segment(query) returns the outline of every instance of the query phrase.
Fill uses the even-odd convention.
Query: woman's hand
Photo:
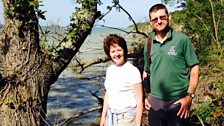
[[[145,100],[144,105],[146,110],[150,110],[151,106],[148,98],[145,98]]]
[[[106,118],[102,117],[104,118],[101,117],[100,126],[106,126]]]

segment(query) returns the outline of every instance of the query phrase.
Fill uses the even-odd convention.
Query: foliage
[[[224,7],[222,1],[212,0],[185,0],[186,4],[184,10],[174,12],[172,15],[174,23],[180,24],[183,28],[183,32],[189,35],[195,48],[200,61],[201,70],[201,74],[200,78],[202,82],[199,83],[200,89],[199,87],[198,92],[203,94],[196,100],[196,104],[193,110],[193,114],[200,120],[201,124],[206,124],[210,125],[219,126],[224,125],[224,117],[222,113],[224,112],[224,97],[223,99],[224,91],[224,79],[220,74],[224,69],[223,55],[224,51],[224,19],[223,21],[224,15]],[[203,98],[204,102],[201,102]]]
[[[152,29],[149,23],[150,22],[145,22],[141,23],[138,23],[136,24],[139,29],[142,29],[140,30],[147,34],[149,34],[148,31],[149,33]],[[135,29],[136,28],[132,25],[128,27],[129,29],[134,31]]]
[[[184,10],[175,12],[173,14],[173,21],[183,26],[183,31],[190,35],[192,41],[198,55],[202,69],[201,76],[201,83],[198,85],[204,88],[198,88],[198,92],[204,94],[200,96],[199,95],[200,99],[204,99],[204,102],[200,102],[198,99],[195,106],[193,110],[193,115],[196,115],[199,120],[201,124],[206,125],[204,124],[218,126],[224,125],[224,117],[222,113],[224,112],[223,104],[224,98],[223,99],[224,91],[224,80],[221,75],[219,78],[219,75],[224,69],[223,55],[224,51],[224,12],[223,14],[224,8],[222,2],[215,0],[186,0],[186,7]]]
[[[57,53],[56,46],[63,41],[64,37],[65,38],[67,33],[66,32],[66,27],[62,27],[57,24],[52,24],[48,26],[43,26],[39,28],[41,32],[40,37],[40,48],[41,46],[42,51],[51,56],[55,56],[59,55]]]
[[[204,65],[210,61],[214,62],[214,60],[218,60],[219,61],[223,57],[223,53],[224,27],[224,20],[220,20],[224,17],[224,8],[219,1],[197,0],[189,0],[187,1],[186,2],[186,7],[183,11],[175,12],[176,17],[174,17],[174,20],[184,26],[184,32],[186,32],[190,36],[193,43],[199,56],[200,62],[201,60]]]
[[[81,4],[83,8],[90,10],[92,6],[97,2],[95,1],[100,2],[97,0],[76,0],[77,3]]]
[[[203,122],[204,123],[209,124],[215,126],[223,126],[224,124],[224,114],[223,116],[224,108],[223,106],[224,102],[224,97],[223,99],[224,91],[224,79],[222,78],[215,78],[217,79],[216,81],[213,77],[213,81],[205,86],[209,88],[209,89],[205,94],[204,92],[203,98],[199,99],[202,101],[196,101],[196,105],[194,110],[193,108],[193,114],[198,116]]]
[[[185,6],[185,1],[187,0],[160,0],[166,4],[168,4],[172,6],[176,5],[177,7],[181,7]]]
[[[31,15],[32,15],[32,12],[34,9],[38,17],[45,20],[46,19],[44,14],[45,14],[46,11],[43,11],[38,8],[41,6],[43,6],[42,1],[43,0],[30,0],[27,2],[23,0],[15,0],[10,2],[12,3],[11,5],[13,6],[5,6],[4,13],[5,15],[10,17],[13,18],[16,13],[26,13],[26,16]],[[21,17],[19,18],[21,18],[30,19],[24,16],[20,15]]]
[[[71,17],[71,19],[70,20],[74,23],[70,24],[70,30],[68,36],[67,34],[67,39],[74,39],[74,36],[81,35],[79,34],[83,31],[82,30],[88,30],[91,26],[88,25],[89,22],[88,21],[90,15],[88,15],[88,12],[90,12],[92,8],[92,6],[96,4],[97,3],[101,4],[99,0],[76,0],[77,3],[82,4],[82,7],[76,7],[76,10]],[[78,23],[81,22],[82,24]],[[100,15],[99,13],[98,17]],[[80,28],[81,26],[81,29]]]
[[[0,23],[0,32],[2,30],[3,26],[4,25]]]

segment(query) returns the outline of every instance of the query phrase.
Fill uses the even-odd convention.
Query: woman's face
[[[122,66],[125,62],[124,55],[124,51],[118,44],[114,44],[110,46],[110,56],[112,60],[117,66]]]

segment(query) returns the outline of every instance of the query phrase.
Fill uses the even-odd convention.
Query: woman
[[[106,90],[105,94],[102,114],[101,119],[100,126],[140,126],[142,118],[143,105],[142,98],[143,100],[142,83],[141,76],[139,71],[137,68],[127,61],[127,54],[128,50],[127,48],[126,41],[121,37],[115,34],[111,34],[104,39],[104,50],[106,54],[114,63],[114,64],[108,67],[106,74],[106,78],[104,83]]]

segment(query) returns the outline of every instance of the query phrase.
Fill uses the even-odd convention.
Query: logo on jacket
[[[176,56],[177,54],[176,50],[176,46],[170,46],[170,48],[168,54],[168,55],[172,55]]]

